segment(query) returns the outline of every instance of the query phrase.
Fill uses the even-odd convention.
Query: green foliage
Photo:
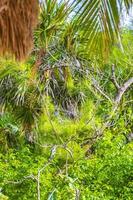
[[[23,63],[17,63],[9,58],[1,58],[0,63],[0,200],[10,199],[11,200],[37,200],[65,200],[69,199],[74,200],[102,200],[132,200],[133,196],[133,119],[132,111],[133,103],[132,85],[125,91],[118,105],[114,110],[115,99],[119,92],[119,90],[112,79],[112,65],[115,66],[115,77],[120,87],[131,77],[133,76],[132,63],[133,56],[132,31],[123,30],[122,37],[122,41],[125,52],[120,51],[120,46],[116,42],[106,62],[99,59],[99,55],[95,55],[94,59],[90,61],[90,48],[86,49],[88,41],[83,39],[83,27],[80,29],[75,25],[78,17],[73,19],[76,21],[71,22],[71,16],[68,21],[64,12],[68,13],[66,5],[61,3],[57,5],[56,1],[49,0],[41,6],[40,23],[34,35],[35,39],[35,48],[31,56],[27,62]],[[81,9],[79,15],[79,21],[83,18],[84,14],[82,12],[86,6],[87,1],[81,2],[81,0],[78,9]],[[127,8],[130,6],[131,1],[124,1]],[[116,9],[112,11],[115,12],[116,19],[118,14]],[[88,22],[86,17],[82,22]],[[112,32],[112,26],[108,29]],[[113,5],[112,1],[109,2]],[[94,8],[98,3],[97,1]]]
[[[85,159],[84,150],[75,142],[70,142],[69,147],[73,152],[74,161],[68,153],[64,150],[59,148],[50,164],[42,171],[40,180],[41,186],[41,199],[47,199],[53,191],[53,198],[58,199],[75,199],[76,189],[79,189],[81,193],[81,199],[132,199],[132,195],[133,175],[132,171],[133,165],[133,156],[132,152],[133,148],[133,144],[126,144],[125,137],[119,134],[118,135],[108,132],[105,137],[94,145],[94,153]],[[36,189],[37,185],[36,181],[31,176],[37,177],[38,169],[44,166],[48,162],[49,152],[50,149],[43,149],[42,155],[38,155],[34,153],[27,146],[21,150],[15,151],[10,150],[7,155],[1,155],[1,160],[0,165],[1,171],[0,175],[2,191],[5,194],[11,199],[37,199],[37,193]]]

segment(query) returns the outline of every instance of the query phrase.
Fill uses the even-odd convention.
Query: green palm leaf
[[[76,15],[75,13],[74,18],[76,18],[74,25],[75,26],[79,26],[83,33],[83,37],[86,41],[87,38],[87,48],[89,47],[90,52],[94,52],[98,50],[100,52],[102,52],[102,54],[106,55],[108,51],[114,42],[116,38],[117,38],[119,42],[121,47],[122,47],[121,43],[120,34],[120,19],[122,11],[122,8],[125,7],[128,12],[133,4],[133,0],[78,0],[73,2],[74,4],[73,8],[72,10],[76,11]]]

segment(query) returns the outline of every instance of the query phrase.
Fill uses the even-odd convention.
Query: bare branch
[[[101,129],[99,131],[97,135],[96,133],[96,136],[101,137],[103,134],[104,130],[110,126],[110,121],[114,115],[118,107],[118,105],[119,105],[123,95],[127,90],[133,83],[133,77],[132,77],[124,83],[122,87],[120,87],[114,101],[114,104],[112,108],[112,111],[104,124],[103,125]]]
[[[37,181],[36,177],[34,175],[30,175],[28,176],[24,176],[22,180],[16,181],[7,181],[6,184],[13,184],[18,185],[16,184],[21,184],[28,179],[33,179],[31,180]]]
[[[79,200],[80,198],[80,190],[78,189],[76,189],[76,193],[75,200]]]
[[[52,198],[54,193],[55,193],[56,189],[56,187],[50,194],[48,198],[48,200],[50,200],[51,198],[54,199]]]
[[[37,199],[40,200],[41,200],[41,196],[40,187],[40,178],[41,174],[45,169],[47,166],[51,164],[49,160],[42,168],[38,170],[37,181]]]
[[[116,79],[115,72],[115,67],[113,63],[112,68],[112,75],[111,80],[116,88],[117,90],[121,87],[120,86],[117,81]]]
[[[93,77],[92,79],[93,83],[93,87],[99,92],[100,92],[100,94],[104,97],[110,102],[112,103],[112,101],[110,97],[101,89],[97,82]]]
[[[133,85],[133,77],[132,77],[124,83],[122,87],[120,87],[114,101],[115,105],[118,105],[119,104],[121,100],[123,95],[131,85],[132,83]]]

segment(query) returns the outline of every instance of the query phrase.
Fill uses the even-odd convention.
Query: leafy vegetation
[[[95,199],[112,200],[133,200],[133,95],[132,91],[133,87],[133,31],[126,28],[117,29],[111,20],[113,15],[117,26],[121,17],[119,12],[125,6],[128,11],[133,1],[123,1],[124,4],[118,3],[123,7],[117,7],[116,1],[76,1],[71,6],[63,1],[59,3],[57,1],[49,0],[40,5],[39,21],[37,27],[34,32],[34,48],[27,60],[23,62],[18,62],[10,55],[5,55],[0,58],[0,200],[28,200],[32,199],[43,200],[65,200],[69,199],[74,200],[91,200]],[[106,19],[105,31],[100,29],[91,29],[92,25],[104,23]],[[107,9],[106,15],[99,22],[98,9],[103,11]],[[111,38],[108,40],[109,33],[111,33]],[[100,7],[96,6],[100,3]]]

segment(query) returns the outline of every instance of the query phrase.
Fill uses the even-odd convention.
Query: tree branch
[[[49,160],[42,168],[38,170],[37,181],[37,199],[40,200],[41,200],[41,196],[40,187],[40,180],[41,172],[43,172],[47,166],[51,164]]]
[[[112,101],[110,97],[101,89],[97,82],[94,78],[92,78],[93,84],[92,86],[99,92],[100,92],[100,94],[104,97],[110,102],[112,103]]]
[[[120,86],[117,81],[116,79],[115,72],[115,67],[113,63],[112,68],[112,75],[111,80],[116,88],[118,91],[120,87]]]
[[[36,177],[35,176],[31,174],[32,175],[26,176],[24,176],[22,180],[16,181],[7,181],[6,184],[15,184],[13,185],[21,184],[28,179],[33,179],[31,180],[37,181]]]
[[[80,190],[78,189],[75,190],[76,193],[75,200],[79,200],[80,198]]]
[[[114,101],[115,105],[118,105],[119,104],[121,100],[123,95],[131,85],[132,83],[133,85],[133,77],[132,77],[124,83],[122,87],[120,87]]]

